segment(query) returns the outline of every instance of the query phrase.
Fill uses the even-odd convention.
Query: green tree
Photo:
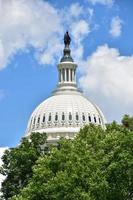
[[[33,168],[33,175],[27,186],[22,190],[20,194],[13,197],[12,200],[74,200],[133,200],[133,149],[132,151],[133,143],[133,131],[126,127],[122,125],[118,125],[114,122],[106,127],[106,131],[99,127],[91,125],[83,128],[74,140],[68,140],[62,139],[59,144],[58,148],[53,147],[51,150],[50,155],[41,156]]]
[[[0,170],[1,174],[5,175],[6,177],[2,184],[2,188],[1,190],[3,195],[3,199],[7,200],[11,197],[19,193],[22,188],[26,186],[29,180],[32,176],[32,168],[35,164],[38,159],[42,154],[42,149],[41,151],[42,144],[43,146],[45,151],[47,152],[46,138],[46,134],[34,133],[32,133],[29,138],[23,138],[20,144],[15,148],[11,148],[8,150],[6,150],[4,154],[2,159],[3,161],[3,165]]]
[[[133,117],[128,116],[130,115],[125,115],[122,120],[122,124],[127,128],[132,131],[133,131]]]

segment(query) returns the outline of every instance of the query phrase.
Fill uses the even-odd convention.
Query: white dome
[[[70,138],[74,138],[75,134],[79,132],[80,128],[87,124],[92,123],[97,125],[101,125],[104,129],[106,121],[103,114],[97,106],[91,102],[85,97],[83,96],[82,92],[78,90],[76,83],[76,70],[77,66],[74,62],[70,54],[69,43],[70,45],[70,38],[65,38],[65,43],[64,54],[59,64],[58,63],[59,80],[57,89],[53,93],[53,95],[44,101],[35,109],[30,118],[28,124],[26,136],[30,136],[31,132],[35,132],[46,133],[48,138],[48,142],[54,143],[61,137]],[[68,32],[65,36],[68,37]]]
[[[105,119],[102,113],[98,107],[92,103],[79,92],[78,91],[76,92],[70,92],[68,93],[64,92],[64,94],[58,94],[50,97],[44,101],[36,108],[32,114],[28,124],[28,128],[27,132],[28,136],[31,132],[42,132],[40,133],[46,132],[48,137],[48,140],[51,142],[58,140],[60,137],[73,138],[74,136],[79,130],[82,127],[86,124],[93,123],[99,125],[103,127],[105,126]]]

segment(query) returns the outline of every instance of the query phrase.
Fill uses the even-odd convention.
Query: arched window
[[[79,116],[77,112],[76,114],[76,121],[78,121],[79,120]]]
[[[72,120],[72,115],[73,114],[69,113],[69,120]]]
[[[56,113],[55,117],[55,121],[58,121],[58,114]]]
[[[82,120],[85,121],[85,116],[83,112],[82,116]]]
[[[45,121],[45,114],[43,117],[43,124]]]
[[[91,122],[91,116],[89,114],[88,117],[89,122]]]
[[[65,120],[65,116],[63,112],[62,114],[62,120],[64,121]]]
[[[38,123],[40,123],[40,117],[39,115],[37,122]]]
[[[35,126],[36,119],[35,117],[33,123]]]
[[[99,124],[101,124],[101,120],[99,116]]]
[[[96,124],[97,121],[95,115],[94,117],[94,121]]]
[[[51,120],[51,112],[49,115],[48,121],[50,122]]]

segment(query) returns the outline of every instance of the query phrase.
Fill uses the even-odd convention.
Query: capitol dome
[[[57,89],[53,92],[51,96],[42,102],[33,112],[29,120],[27,130],[27,137],[33,132],[38,132],[42,133],[44,132],[47,134],[48,142],[53,143],[59,140],[60,137],[70,138],[72,139],[80,129],[82,127],[87,124],[91,123],[102,126],[104,129],[106,121],[104,116],[100,109],[93,103],[84,96],[82,92],[78,89],[76,81],[76,72],[77,64],[73,60],[70,53],[71,53],[69,46],[71,40],[67,31],[64,37],[65,46],[63,56],[58,66],[59,78]]]

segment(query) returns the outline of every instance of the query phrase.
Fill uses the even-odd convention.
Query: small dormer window
[[[49,115],[48,121],[50,122],[51,120],[51,112]]]
[[[43,124],[45,121],[45,114],[43,117]]]
[[[37,122],[38,123],[40,123],[40,117],[39,115]]]
[[[62,121],[64,121],[65,120],[65,116],[63,112],[62,114]]]
[[[34,118],[33,124],[35,124],[36,120],[36,118]]]
[[[73,114],[69,113],[69,118],[70,122],[72,119],[72,115]]]
[[[94,121],[96,124],[97,121],[95,115],[94,117]]]
[[[55,121],[58,121],[58,114],[56,113],[55,117]]]
[[[79,121],[79,116],[77,112],[76,115],[76,121]]]
[[[91,121],[91,116],[89,114],[88,119],[90,123]]]
[[[31,117],[31,125],[32,123],[33,117],[32,119]]]
[[[85,121],[85,116],[83,112],[82,116],[82,120]]]
[[[99,124],[101,124],[101,120],[99,116]]]

